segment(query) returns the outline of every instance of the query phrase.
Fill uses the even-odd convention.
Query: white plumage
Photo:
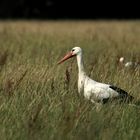
[[[88,99],[92,101],[90,102],[96,103],[100,103],[98,102],[105,103],[109,99],[113,99],[120,98],[124,101],[130,101],[134,98],[130,95],[127,95],[129,94],[125,91],[121,89],[111,85],[97,82],[88,77],[85,72],[84,69],[82,55],[82,49],[79,47],[74,47],[65,57],[61,59],[58,63],[59,64],[72,57],[75,56],[77,57],[78,71],[78,91],[79,93],[83,92],[84,96]]]

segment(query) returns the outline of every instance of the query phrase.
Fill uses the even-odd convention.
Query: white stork
[[[82,56],[82,49],[79,47],[74,47],[71,51],[62,58],[58,63],[59,64],[70,58],[75,56],[77,57],[78,71],[79,71],[78,76],[78,91],[79,93],[83,92],[85,97],[90,100],[94,103],[105,103],[110,99],[118,99],[118,98],[122,100],[123,101],[132,101],[133,97],[130,95],[125,91],[115,86],[98,82],[93,80],[87,76],[84,70],[84,68]]]
[[[120,57],[119,61],[121,65],[127,68],[134,68],[135,69],[140,68],[140,64],[138,62],[128,61],[130,62],[125,62],[124,57]]]

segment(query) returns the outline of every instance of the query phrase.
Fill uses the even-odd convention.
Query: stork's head
[[[119,62],[122,63],[124,62],[124,57],[120,57]]]
[[[71,51],[73,55],[77,55],[81,53],[82,53],[82,49],[79,47],[74,47]]]
[[[73,49],[65,55],[58,63],[59,64],[60,64],[66,60],[77,55],[81,54],[82,53],[82,49],[79,47],[73,47],[75,48],[71,48]]]

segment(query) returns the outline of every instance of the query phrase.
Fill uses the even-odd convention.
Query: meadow
[[[77,78],[78,74],[76,60],[74,58],[58,66],[57,62],[70,50],[75,46],[80,46],[83,50],[84,63],[87,74],[94,80],[115,85],[125,90],[129,93],[134,96],[136,101],[140,100],[140,71],[138,70],[123,69],[118,66],[117,60],[120,56],[124,56],[128,60],[140,60],[140,21],[104,21],[99,21],[0,21],[0,140],[83,140],[136,140],[140,139],[140,109],[126,104],[121,104],[109,103],[102,106],[100,110],[96,110],[94,105],[89,101],[82,96],[84,95],[79,95],[77,89]]]

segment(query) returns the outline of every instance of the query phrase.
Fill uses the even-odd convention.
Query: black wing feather
[[[115,86],[112,85],[110,86],[109,87],[119,93],[119,97],[123,99],[123,101],[128,101],[129,102],[133,100],[134,98],[134,97],[130,95],[125,91],[120,88],[119,88]]]

